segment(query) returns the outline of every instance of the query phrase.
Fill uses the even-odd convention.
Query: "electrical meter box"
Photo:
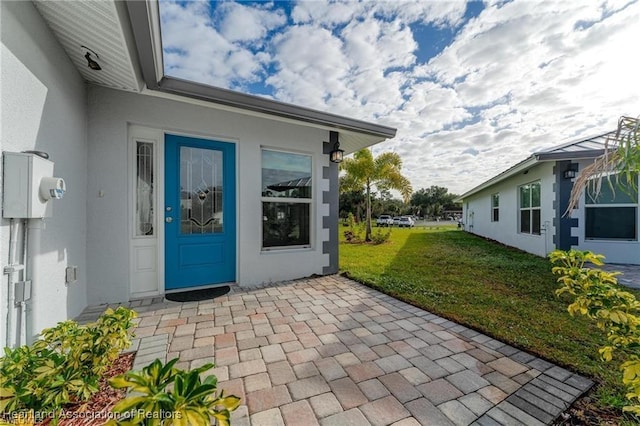
[[[52,207],[49,201],[53,198],[62,198],[65,191],[65,184],[63,179],[53,177],[54,165],[52,161],[30,153],[23,153],[3,152],[3,218],[37,218],[50,217],[52,213]]]

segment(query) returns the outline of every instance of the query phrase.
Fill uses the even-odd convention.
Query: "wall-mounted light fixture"
[[[86,50],[86,54],[84,56],[88,62],[87,66],[93,70],[98,71],[102,69],[98,62],[91,58],[91,54],[95,55],[96,59],[99,59],[99,55],[94,51],[85,46],[81,46],[82,48]]]
[[[331,147],[331,151],[329,151],[329,160],[333,163],[341,163],[344,157],[344,151],[340,149],[340,142],[338,139],[339,133],[335,131],[331,130],[329,133],[329,146]],[[325,147],[325,153],[327,152]]]
[[[343,157],[344,151],[340,149],[340,145],[338,137],[339,137],[339,133],[335,131],[330,131],[330,144],[332,144],[332,149],[329,154],[330,156],[330,161],[334,163],[340,163],[343,161]]]
[[[567,169],[563,172],[563,175],[564,179],[572,179],[576,177],[577,172],[570,164]]]
[[[341,143],[337,142],[334,145],[333,149],[330,153],[330,161],[336,163],[340,163],[343,161],[343,157],[344,151],[340,149],[339,150],[340,144]]]

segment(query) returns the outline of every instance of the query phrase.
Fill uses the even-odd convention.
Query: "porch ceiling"
[[[33,3],[84,79],[95,84],[123,90],[140,92],[143,83],[137,74],[137,59],[130,56],[127,40],[132,38],[127,34],[131,31],[121,23],[128,23],[126,7],[121,2],[107,1],[48,1],[38,0]],[[84,56],[87,51],[81,46],[86,46],[100,57],[90,56],[98,62],[102,69],[98,71],[90,69]]]

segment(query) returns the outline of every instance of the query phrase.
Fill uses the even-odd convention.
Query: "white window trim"
[[[500,214],[500,192],[491,194],[490,202],[491,204],[491,222],[499,222]],[[498,206],[494,206],[494,197],[497,197],[498,202]],[[498,218],[496,221],[494,213],[497,209],[498,213]]]
[[[129,298],[136,298],[147,297],[161,294],[164,288],[164,262],[164,228],[163,224],[164,190],[164,134],[162,130],[130,124],[128,128],[128,209],[129,267]],[[154,190],[155,195],[154,206],[154,235],[137,236],[136,231],[135,217],[136,195],[136,184],[137,152],[136,147],[138,142],[147,142],[153,144]],[[138,253],[145,250],[154,252],[155,266],[141,269],[136,267]]]
[[[315,176],[314,157],[313,153],[301,151],[278,148],[274,148],[266,146],[261,146],[260,151],[260,171],[262,174],[262,151],[269,151],[308,156],[311,161],[311,176],[312,176],[310,193],[311,197],[309,198],[270,197],[261,196],[260,209],[260,242],[261,252],[266,253],[272,253],[274,252],[308,250],[314,248],[314,240],[315,232],[313,232],[315,220],[315,188],[316,182]],[[309,244],[280,246],[274,247],[263,247],[263,234],[264,236],[263,203],[267,202],[291,203],[304,204],[309,204]],[[260,178],[260,185],[262,185],[262,175]]]
[[[543,234],[542,219],[542,187],[540,179],[535,181],[529,182],[518,186],[517,196],[518,198],[518,220],[517,218],[518,233],[524,235],[535,236],[539,236]],[[521,191],[524,186],[533,185],[536,184],[540,187],[540,205],[536,206],[522,207],[521,204],[522,197],[521,196]],[[529,232],[523,232],[521,224],[521,212],[526,210],[530,211],[530,223]],[[540,233],[533,233],[533,213],[534,209],[540,211]],[[529,200],[532,205],[532,191],[530,191],[530,200]]]

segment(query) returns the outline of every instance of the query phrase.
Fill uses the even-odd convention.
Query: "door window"
[[[219,233],[223,232],[223,178],[222,151],[183,146],[180,149],[180,229],[182,234],[196,234]]]

